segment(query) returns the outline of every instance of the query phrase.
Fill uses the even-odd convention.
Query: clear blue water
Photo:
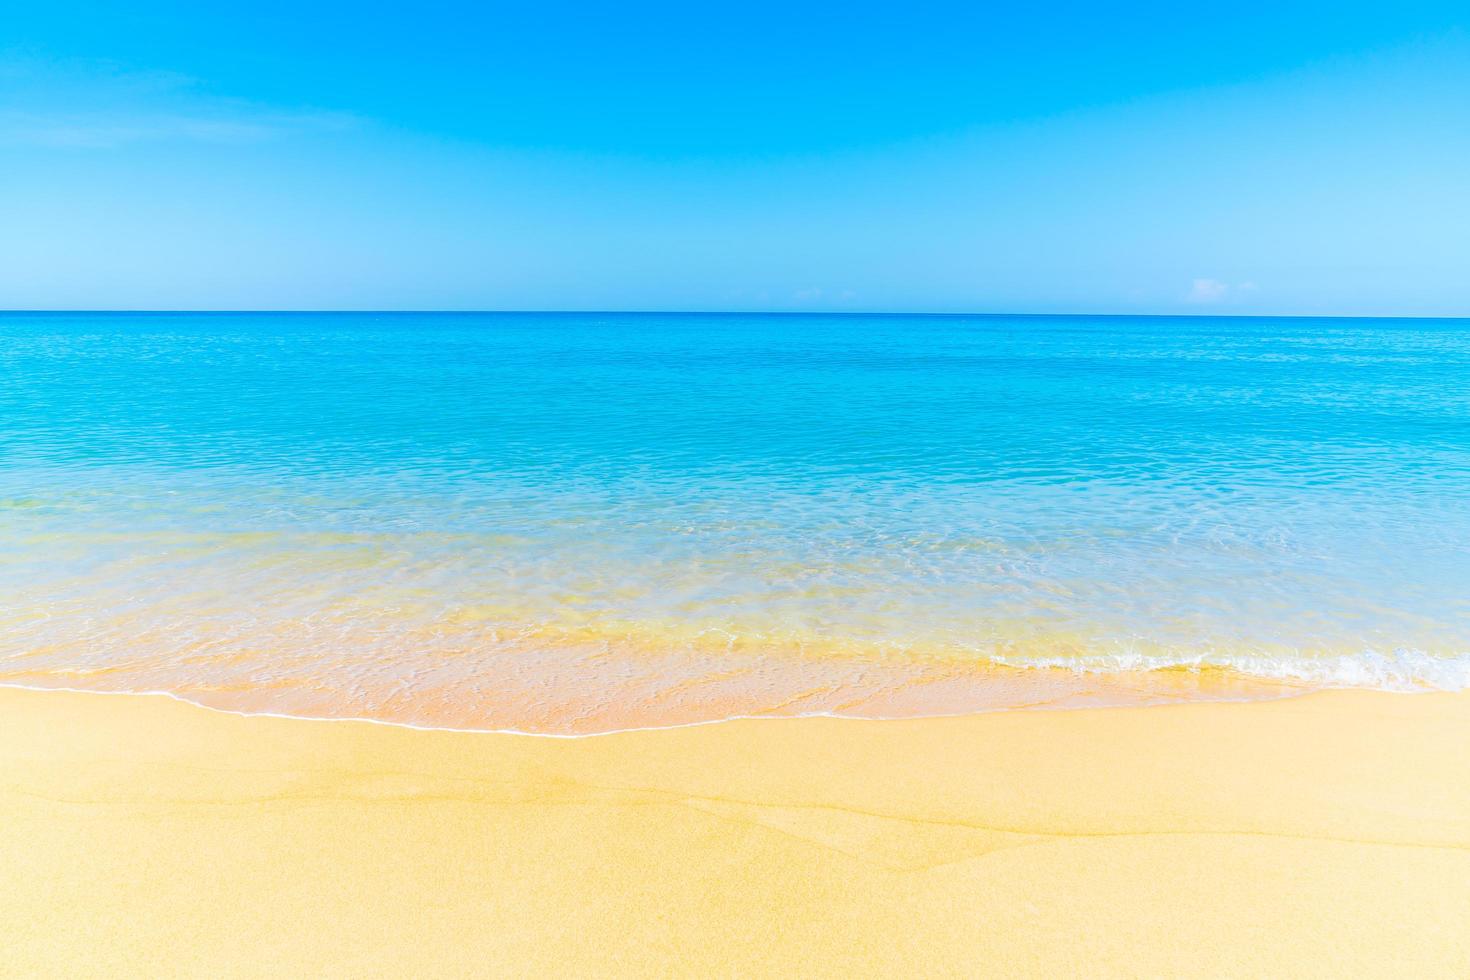
[[[498,314],[0,314],[0,682],[158,690],[287,710],[571,728],[624,710],[677,720],[799,707],[863,712],[866,684],[884,692],[1006,668],[1075,674],[1224,672],[1296,683],[1439,689],[1470,683],[1470,321],[1312,319]],[[944,706],[985,697],[965,682]]]

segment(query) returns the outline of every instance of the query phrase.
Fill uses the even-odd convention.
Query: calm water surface
[[[895,714],[1339,685],[1432,690],[1470,685],[1470,322],[1313,319],[444,314],[0,314],[0,682],[116,690],[164,690],[223,707],[565,732],[767,713]]]

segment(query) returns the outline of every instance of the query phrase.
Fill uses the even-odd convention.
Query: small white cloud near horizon
[[[817,309],[836,309],[851,308],[857,300],[858,294],[855,290],[847,288],[834,288],[814,286],[794,290],[791,294],[791,303],[799,307]]]
[[[1222,281],[1210,278],[1197,278],[1192,281],[1191,287],[1185,297],[1186,302],[1198,304],[1210,304],[1217,303],[1225,299],[1230,290],[1230,286]]]
[[[1244,281],[1234,285],[1217,279],[1202,277],[1193,279],[1190,288],[1184,297],[1185,302],[1200,305],[1217,304],[1232,298],[1239,298],[1257,291],[1259,287],[1254,281]]]

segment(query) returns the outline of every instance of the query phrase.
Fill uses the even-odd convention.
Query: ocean
[[[1196,317],[343,313],[0,313],[0,684],[110,691],[162,691],[222,709],[567,735],[765,715],[909,716],[1011,708],[1283,696],[1330,686],[1429,691],[1470,685],[1470,321]]]

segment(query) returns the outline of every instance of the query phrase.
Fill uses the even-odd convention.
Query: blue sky
[[[710,309],[1470,315],[1470,8],[1461,3],[1135,4],[471,4],[145,3],[10,3],[0,30],[0,308]]]

